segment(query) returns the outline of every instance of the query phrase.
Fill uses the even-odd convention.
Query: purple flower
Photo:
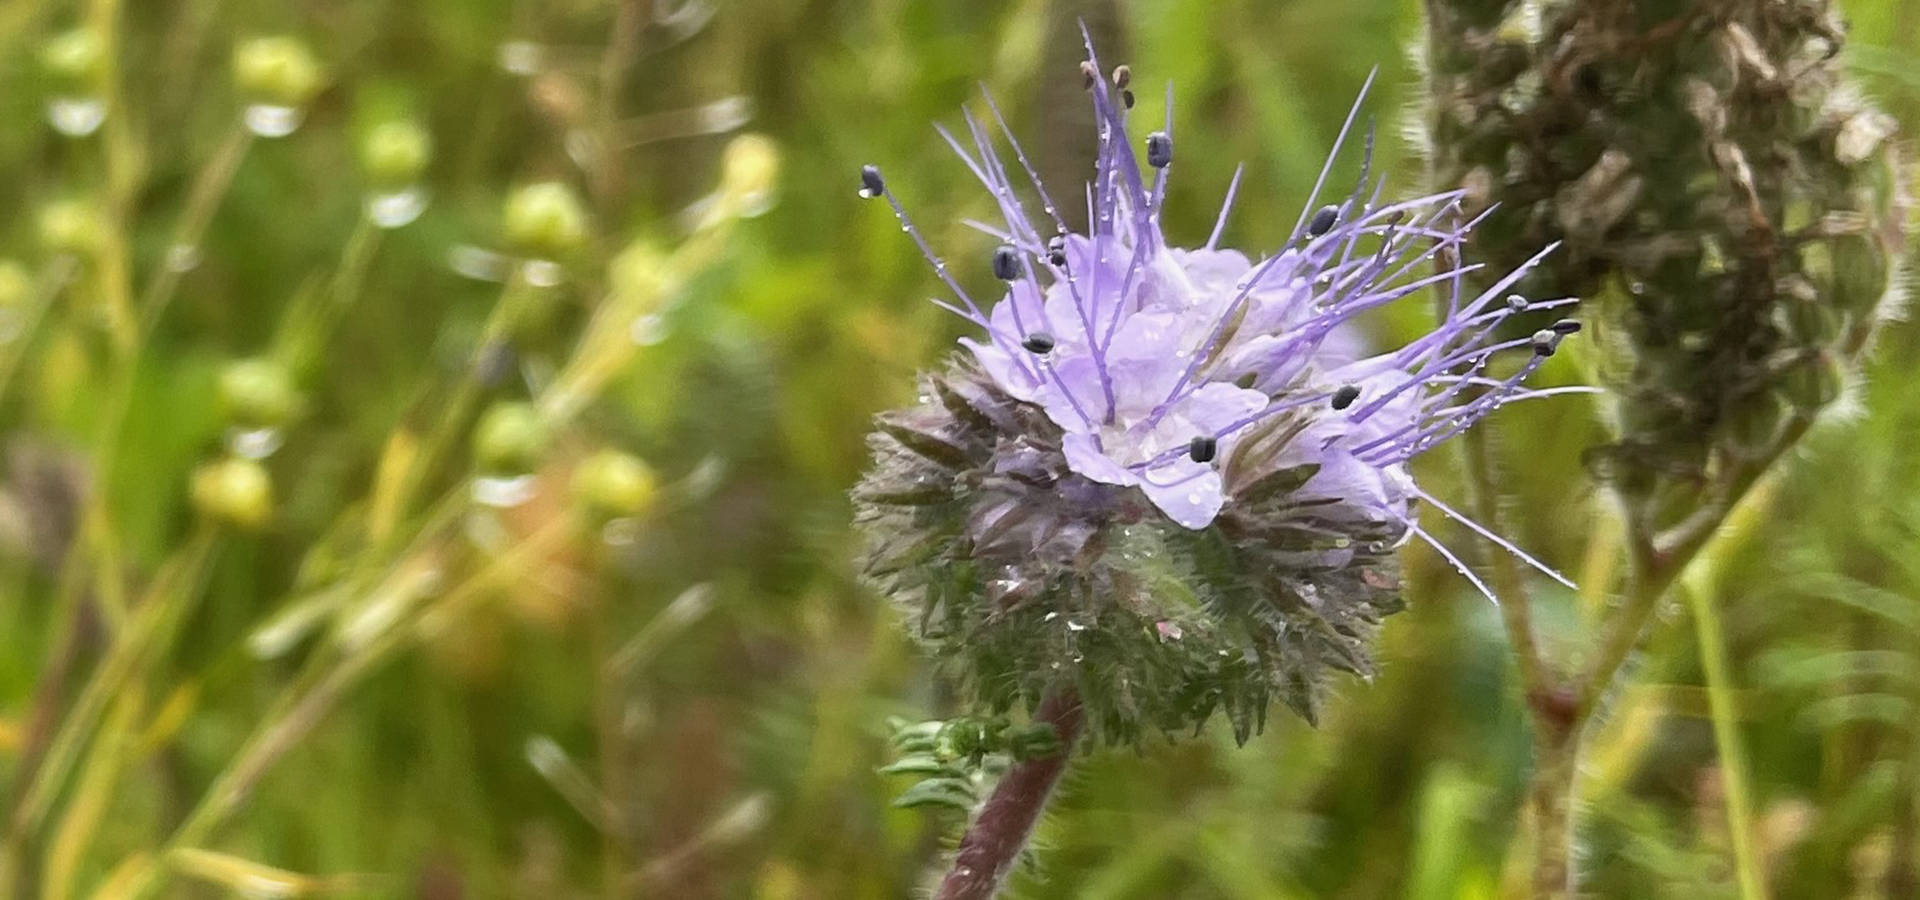
[[[1168,519],[1188,529],[1206,529],[1235,498],[1225,470],[1247,442],[1284,420],[1292,435],[1282,442],[1260,441],[1267,467],[1317,466],[1299,492],[1361,507],[1431,543],[1416,523],[1414,501],[1425,500],[1559,579],[1558,575],[1423,493],[1408,475],[1407,462],[1512,401],[1590,389],[1522,387],[1579,323],[1566,320],[1523,339],[1500,340],[1499,325],[1512,315],[1572,305],[1571,298],[1530,302],[1506,293],[1552,246],[1478,295],[1466,296],[1459,250],[1476,222],[1461,215],[1458,191],[1383,203],[1385,182],[1371,176],[1371,132],[1358,182],[1342,198],[1315,207],[1333,164],[1331,155],[1286,245],[1258,262],[1218,245],[1240,181],[1236,172],[1211,236],[1197,249],[1175,248],[1160,228],[1162,202],[1175,158],[1170,96],[1166,124],[1143,140],[1146,170],[1127,127],[1132,100],[1121,71],[1110,88],[1089,45],[1085,71],[1100,130],[1098,162],[1086,198],[1090,234],[1069,233],[1054,197],[1040,181],[991,97],[986,102],[1042,212],[1033,217],[983,124],[968,114],[971,150],[941,128],[941,133],[996,199],[1004,223],[972,225],[999,238],[992,268],[1008,287],[988,311],[974,301],[928,246],[873,166],[863,170],[863,196],[884,196],[959,302],[940,304],[984,332],[961,341],[996,386],[1017,401],[1036,405],[1062,433],[1059,445],[1070,471],[1097,483],[1138,489]],[[1432,331],[1393,351],[1361,358],[1351,327],[1362,314],[1431,290],[1442,293],[1445,313]],[[1504,351],[1526,354],[1526,362],[1504,378],[1489,375],[1489,364]],[[1358,103],[1334,150],[1352,133]],[[1452,553],[1434,545],[1485,592]]]

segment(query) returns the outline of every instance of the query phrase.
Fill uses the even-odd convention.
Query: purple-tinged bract
[[[1562,325],[1519,340],[1500,340],[1498,327],[1509,315],[1571,304],[1571,299],[1513,303],[1507,292],[1527,266],[1468,296],[1459,250],[1473,223],[1460,215],[1457,192],[1384,203],[1384,182],[1372,176],[1370,135],[1358,180],[1340,199],[1316,207],[1333,163],[1330,159],[1288,243],[1260,261],[1218,245],[1239,181],[1237,174],[1212,235],[1198,248],[1173,247],[1159,226],[1169,175],[1196,155],[1176,155],[1172,116],[1137,145],[1105,78],[1087,79],[1101,130],[1097,166],[1084,194],[1090,234],[1071,233],[996,106],[987,104],[1012,153],[1016,179],[982,122],[967,116],[971,147],[942,132],[997,201],[1004,222],[980,226],[1001,241],[990,262],[1006,294],[983,309],[935,255],[873,166],[862,171],[862,196],[884,197],[955,297],[942,305],[980,329],[942,372],[925,376],[919,405],[883,415],[872,441],[876,462],[854,494],[869,542],[866,573],[909,612],[921,638],[987,712],[1035,702],[1046,690],[1069,683],[1083,696],[1091,732],[1117,742],[1149,732],[1197,729],[1216,711],[1226,711],[1240,740],[1259,728],[1274,697],[1311,719],[1329,669],[1370,674],[1369,642],[1381,618],[1401,607],[1394,549],[1413,537],[1432,541],[1416,522],[1415,502],[1430,499],[1410,479],[1407,462],[1511,401],[1558,392],[1521,387],[1573,329]],[[1363,355],[1354,322],[1372,309],[1437,290],[1445,314],[1433,331],[1389,353]],[[1504,350],[1523,362],[1503,377],[1490,372]]]

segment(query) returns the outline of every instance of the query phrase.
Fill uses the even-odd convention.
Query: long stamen
[[[1204,247],[1208,251],[1215,250],[1228,221],[1245,168],[1244,163],[1237,166],[1228,187],[1214,227]]]

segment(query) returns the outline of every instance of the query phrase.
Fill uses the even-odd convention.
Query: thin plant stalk
[[[216,543],[217,532],[209,526],[202,526],[157,578],[154,589],[113,643],[69,709],[19,804],[12,827],[16,835],[29,835],[37,830],[90,737],[96,740],[93,726],[111,699],[124,691],[140,667],[166,652],[200,594]]]
[[[1714,592],[1703,585],[1690,585],[1688,590],[1697,636],[1726,807],[1727,823],[1741,900],[1765,900],[1767,895],[1753,841],[1750,779],[1744,750],[1736,723],[1738,716],[1724,634]]]
[[[1052,755],[1016,761],[1008,768],[967,829],[951,866],[934,896],[935,900],[990,900],[998,894],[1025,847],[1053,791],[1067,767],[1082,724],[1082,711],[1078,694],[1070,689],[1057,689],[1045,697],[1033,713],[1035,722],[1052,726],[1059,739],[1059,750]]]

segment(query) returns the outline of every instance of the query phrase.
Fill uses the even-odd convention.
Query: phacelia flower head
[[[1210,238],[1193,249],[1174,246],[1159,227],[1169,174],[1187,159],[1173,135],[1172,118],[1140,139],[1129,134],[1130,73],[1117,69],[1110,85],[1090,47],[1083,68],[1101,131],[1097,164],[1085,194],[1089,234],[1072,233],[991,99],[986,102],[1021,174],[1017,185],[983,123],[967,116],[971,148],[941,132],[997,201],[1003,223],[977,226],[1001,242],[984,265],[1006,289],[990,309],[979,304],[922,238],[876,166],[861,171],[861,195],[886,201],[954,296],[938,303],[979,329],[941,373],[926,375],[919,405],[880,416],[873,468],[855,492],[869,576],[908,610],[928,646],[969,688],[979,706],[997,712],[1066,686],[1082,695],[1090,731],[1112,741],[1201,726],[1214,711],[1226,711],[1240,740],[1261,726],[1275,696],[1311,719],[1328,668],[1369,674],[1368,643],[1381,618],[1401,606],[1394,549],[1412,538],[1433,541],[1415,520],[1418,500],[1459,518],[1412,482],[1406,463],[1509,402],[1559,392],[1521,387],[1579,324],[1568,319],[1524,338],[1501,340],[1500,324],[1515,313],[1568,306],[1573,300],[1527,301],[1507,293],[1529,264],[1469,296],[1459,250],[1473,224],[1460,215],[1457,192],[1389,203],[1371,169],[1371,135],[1355,186],[1322,205],[1331,157],[1287,244],[1259,261],[1218,245],[1239,181],[1237,174]],[[1362,355],[1353,322],[1370,311],[1427,291],[1440,291],[1444,315],[1432,331],[1389,353]],[[1525,361],[1501,377],[1492,366],[1509,354]],[[1479,586],[1450,551],[1433,545]]]

